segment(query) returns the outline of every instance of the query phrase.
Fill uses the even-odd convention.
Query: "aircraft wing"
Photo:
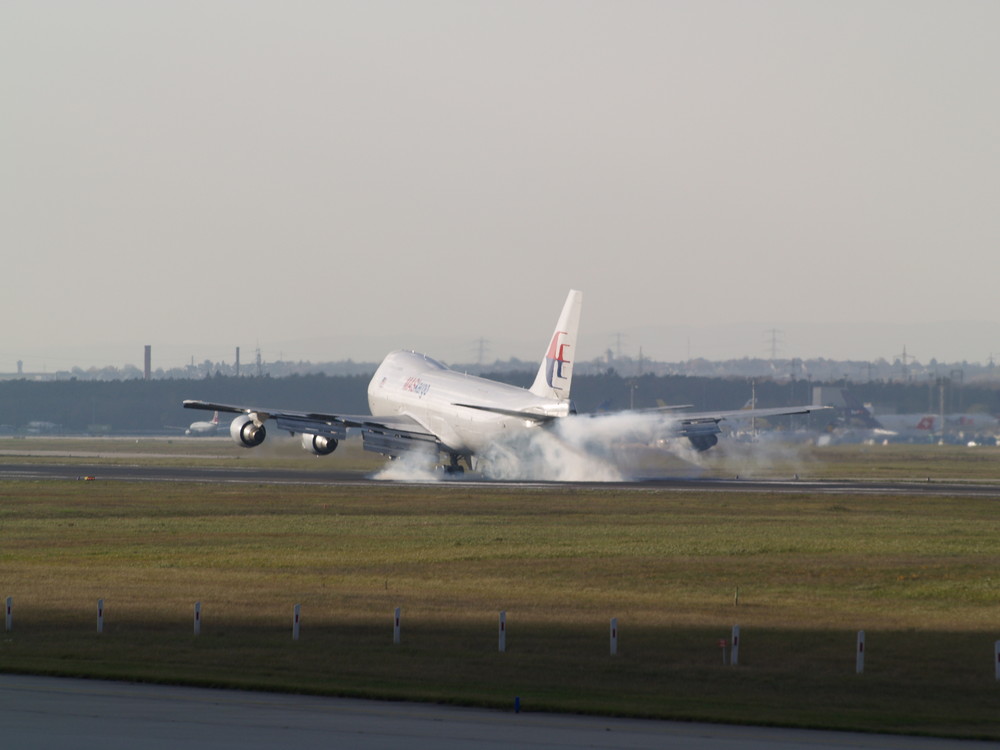
[[[716,444],[718,435],[722,432],[719,423],[726,420],[744,419],[774,416],[804,414],[833,408],[831,406],[800,406],[734,410],[726,411],[685,413],[662,408],[648,409],[620,413],[658,414],[669,421],[670,431],[674,436],[689,439],[697,450],[706,450]],[[594,415],[594,417],[613,417],[613,414]]]
[[[745,409],[715,412],[691,413],[680,412],[676,416],[680,423],[697,423],[718,422],[730,419],[764,418],[764,417],[806,414],[818,411],[828,410],[833,407],[806,405],[804,406],[780,407],[757,409]]]
[[[186,408],[252,415],[261,423],[272,419],[278,428],[296,434],[312,434],[341,440],[346,437],[348,428],[356,428],[361,432],[365,449],[392,456],[396,456],[423,445],[439,449],[443,448],[436,435],[425,428],[415,419],[406,415],[379,417],[368,415],[343,415],[318,412],[306,412],[223,404],[193,400],[185,400],[182,405]]]
[[[706,450],[716,444],[718,434],[722,433],[718,422],[730,419],[743,419],[773,416],[804,414],[831,408],[823,406],[803,406],[799,407],[784,407],[757,409],[746,409],[716,412],[684,413],[676,414],[676,435],[688,438],[697,450]]]

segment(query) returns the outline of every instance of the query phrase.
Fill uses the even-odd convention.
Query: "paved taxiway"
[[[489,484],[523,487],[546,487],[557,489],[588,487],[620,491],[651,490],[687,490],[786,493],[847,494],[926,494],[991,497],[1000,499],[1000,485],[942,480],[928,481],[888,481],[776,479],[766,480],[737,478],[724,479],[666,477],[645,477],[629,482],[506,482],[476,479],[472,474],[462,478],[441,479],[442,484],[455,485]],[[0,479],[76,479],[93,476],[96,480],[330,485],[335,484],[384,484],[360,472],[329,470],[302,470],[236,467],[212,468],[193,466],[179,466],[38,463],[0,464]],[[395,480],[392,484],[406,484]]]
[[[113,750],[129,748],[239,748],[243,750],[280,747],[434,750],[513,747],[522,748],[670,748],[674,750],[761,750],[863,749],[960,750],[1000,747],[998,743],[772,728],[762,728],[496,711],[420,704],[381,702],[30,676],[0,675],[0,719],[5,747],[72,748],[79,750]]]

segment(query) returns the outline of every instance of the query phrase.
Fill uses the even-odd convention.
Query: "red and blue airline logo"
[[[430,386],[429,384],[423,381],[418,377],[408,377],[403,385],[403,390],[416,394],[419,398],[425,396],[429,390]]]
[[[560,388],[553,383],[554,379],[568,379],[563,373],[564,366],[571,365],[571,361],[566,358],[565,353],[565,349],[570,347],[570,345],[561,343],[561,337],[568,336],[567,332],[560,331],[556,331],[551,342],[549,349],[546,355],[546,377],[547,383],[551,388],[559,390]]]

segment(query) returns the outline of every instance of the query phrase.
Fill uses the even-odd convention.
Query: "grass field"
[[[974,497],[726,494],[706,492],[504,488],[437,485],[344,487],[2,481],[0,487],[0,596],[14,599],[14,629],[1,641],[0,670],[96,676],[511,707],[516,695],[528,709],[1000,738],[1000,685],[994,679],[993,642],[1000,637],[1000,516],[996,499]],[[977,454],[956,453],[936,467],[920,450],[915,457],[920,475],[989,477]],[[724,667],[719,644],[735,623],[742,627],[741,664]],[[855,675],[855,634],[867,630],[866,672]],[[867,457],[843,456],[839,474],[864,475]],[[498,611],[508,612],[508,653],[497,653]],[[618,617],[621,634],[619,656],[609,656],[609,618]],[[402,645],[392,646],[392,611],[402,607]],[[203,635],[192,636],[193,602],[203,602]],[[291,640],[292,606],[302,604],[302,637]],[[105,633],[96,635],[96,599],[106,600]]]

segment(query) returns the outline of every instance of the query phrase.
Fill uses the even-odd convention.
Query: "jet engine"
[[[682,429],[682,435],[688,438],[691,444],[696,451],[701,452],[707,451],[718,443],[718,435],[720,432],[717,421],[713,420],[705,421],[695,422],[684,425]]]
[[[719,438],[714,434],[689,435],[689,440],[693,447],[699,452],[703,452],[708,450],[717,444]]]
[[[266,436],[266,428],[262,425],[256,425],[252,417],[248,415],[242,415],[235,418],[230,425],[230,433],[233,440],[238,444],[244,447],[250,448],[260,445],[264,440]]]
[[[301,436],[301,444],[304,449],[316,455],[328,455],[334,452],[338,445],[338,441],[334,438],[321,435],[314,435],[303,433]]]

